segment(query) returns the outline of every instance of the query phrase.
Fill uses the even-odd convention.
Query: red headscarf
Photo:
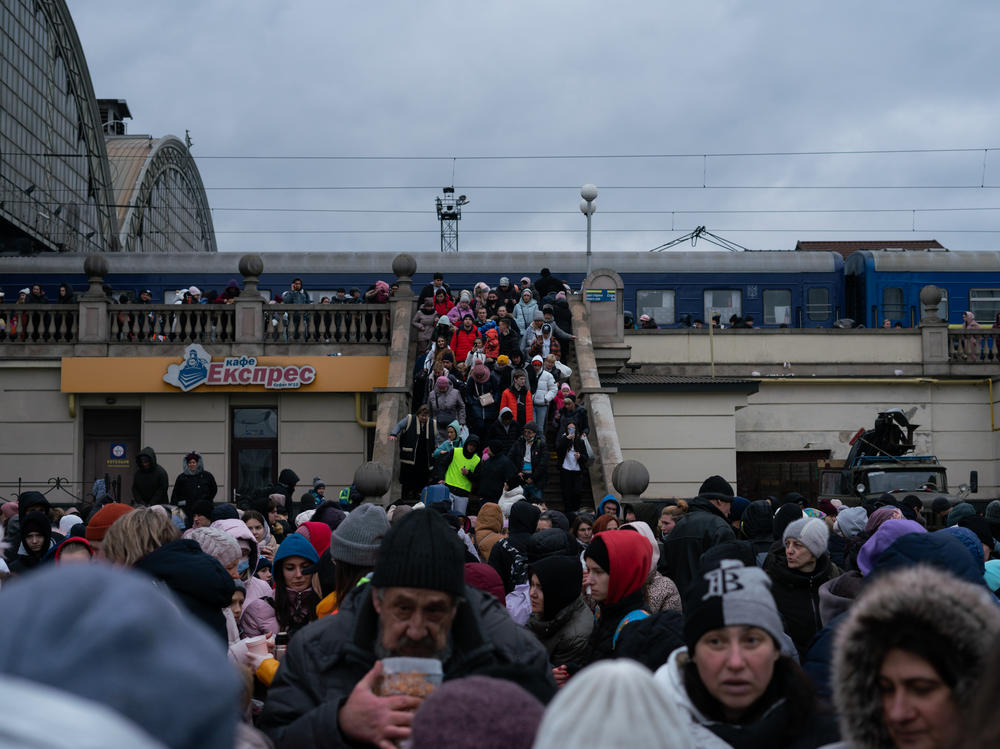
[[[608,552],[609,564],[609,586],[606,604],[613,604],[640,589],[646,581],[650,570],[652,551],[649,543],[641,534],[629,532],[605,531],[594,536],[595,541],[599,539],[603,542]]]
[[[322,556],[330,547],[332,532],[330,526],[325,523],[309,521],[301,524],[296,532],[305,536],[316,551],[318,556]]]

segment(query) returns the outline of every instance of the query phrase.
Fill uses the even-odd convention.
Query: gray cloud
[[[149,4],[69,1],[98,96],[127,98],[135,117],[129,132],[158,134],[191,132],[223,250],[427,250],[439,245],[432,198],[452,179],[452,161],[221,160],[205,157],[225,155],[520,155],[694,153],[974,147],[996,146],[999,101],[991,49],[1000,11],[992,2],[690,3],[419,3],[338,4],[325,2],[259,3],[214,0],[198,3]],[[804,185],[979,185],[983,153],[858,156],[722,157],[685,159],[461,160],[454,164],[456,189],[471,198],[460,227],[461,250],[581,249],[584,241],[577,186],[592,181],[602,188],[594,221],[594,248],[646,251],[699,224],[753,249],[792,248],[797,239],[912,239],[932,236],[953,249],[993,248],[1000,211],[909,214],[910,209],[1000,206],[997,189],[783,190]],[[893,214],[675,214],[669,211],[850,209],[895,208]],[[421,185],[430,189],[379,191],[225,190],[232,187],[312,187],[339,185]],[[231,212],[223,208],[403,209],[423,214]],[[367,234],[244,234],[227,232],[351,231],[368,229],[419,230],[425,233]],[[702,189],[703,169],[709,185],[770,186],[768,190]],[[1000,157],[990,154],[987,183],[1000,184]],[[616,186],[683,185],[685,190],[616,190]],[[490,185],[522,185],[524,190],[481,189]],[[616,214],[628,210],[657,210],[666,214]],[[564,190],[531,189],[543,185],[566,185]]]

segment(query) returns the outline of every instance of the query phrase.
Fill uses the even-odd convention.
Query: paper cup
[[[268,655],[267,639],[266,634],[246,639],[246,644],[249,651],[257,655]]]

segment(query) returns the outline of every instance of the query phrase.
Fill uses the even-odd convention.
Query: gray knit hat
[[[836,518],[835,525],[844,537],[849,539],[859,536],[864,530],[868,520],[868,514],[864,507],[846,507],[841,509]]]
[[[986,506],[985,513],[985,518],[991,523],[1000,523],[1000,500],[993,500]]]
[[[330,553],[334,560],[369,568],[374,566],[378,550],[386,533],[389,529],[389,523],[384,509],[380,506],[368,503],[360,506],[348,514],[346,519],[338,526],[331,538]]]
[[[227,568],[239,562],[242,557],[242,551],[238,542],[232,535],[218,528],[208,527],[201,527],[187,531],[183,537],[193,539],[201,547],[202,551],[218,560],[222,566]]]
[[[323,481],[319,476],[313,478],[313,489],[317,489],[320,487],[326,487],[325,481]]]
[[[812,517],[803,517],[789,524],[783,534],[782,539],[783,543],[790,538],[800,541],[817,559],[827,552],[829,537],[829,530],[824,520]]]
[[[783,641],[783,625],[771,592],[771,580],[763,570],[757,567],[746,567],[737,561],[723,559],[719,568],[708,572],[693,581],[689,602],[685,604],[684,639],[691,654],[700,638],[707,632],[729,626],[756,626],[767,632],[779,647]]]

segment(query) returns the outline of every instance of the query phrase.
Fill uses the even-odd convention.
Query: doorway
[[[135,458],[140,448],[141,413],[139,409],[85,409],[83,416],[84,442],[83,459],[83,494],[91,492],[96,480],[104,480],[107,494],[117,501],[132,502],[131,490],[135,469]]]
[[[774,496],[780,499],[783,494],[795,490],[814,502],[819,492],[819,462],[830,458],[830,450],[797,450],[799,451],[737,452],[737,494],[752,500],[762,499],[767,496]]]
[[[255,491],[272,486],[277,479],[278,463],[278,412],[276,407],[259,407],[255,408],[231,408],[232,440],[230,475],[231,481],[230,486],[235,487],[236,499],[247,498],[253,495]]]

